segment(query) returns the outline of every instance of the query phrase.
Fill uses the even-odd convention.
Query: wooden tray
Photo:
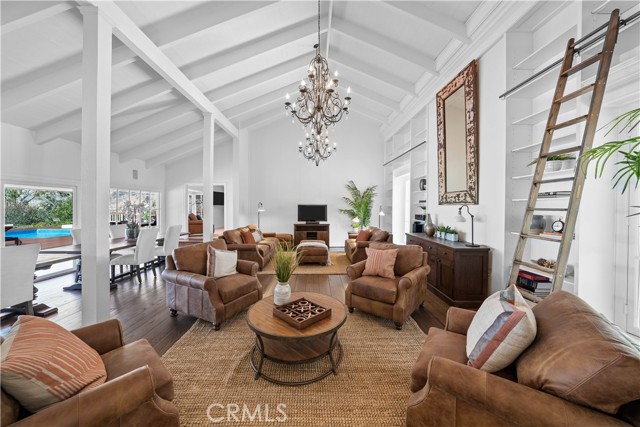
[[[301,298],[285,304],[277,306],[273,309],[274,316],[279,318],[298,329],[303,329],[323,319],[331,316],[331,309],[323,307],[304,298]]]

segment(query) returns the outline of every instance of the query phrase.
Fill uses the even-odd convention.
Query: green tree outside
[[[33,189],[27,188],[15,188],[7,187],[5,190],[5,223],[14,225],[14,228],[33,228],[58,227],[64,224],[69,224],[73,223],[73,193],[68,191]]]

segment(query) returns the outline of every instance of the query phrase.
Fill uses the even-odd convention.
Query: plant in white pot
[[[291,276],[299,264],[302,254],[297,252],[295,246],[291,247],[285,244],[279,244],[276,248],[274,255],[271,261],[274,268],[277,282],[274,292],[274,305],[283,305],[290,301],[291,294],[291,288],[288,282]]]

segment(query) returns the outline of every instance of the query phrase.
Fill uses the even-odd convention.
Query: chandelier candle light
[[[347,95],[341,100],[338,91],[338,71],[331,76],[327,60],[320,54],[320,0],[318,0],[318,42],[314,47],[316,51],[316,55],[310,63],[307,72],[309,86],[303,79],[298,86],[299,96],[294,102],[290,102],[290,95],[286,93],[285,110],[291,114],[292,118],[296,118],[306,127],[310,125],[311,129],[311,136],[307,135],[306,145],[299,143],[299,151],[307,159],[315,161],[317,167],[321,159],[325,160],[333,154],[337,148],[335,142],[332,149],[329,146],[327,126],[334,125],[349,113],[349,105],[351,101],[350,88],[347,89]]]

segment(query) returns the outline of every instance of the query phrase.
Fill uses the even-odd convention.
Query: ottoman
[[[320,240],[302,240],[296,249],[298,253],[302,252],[303,254],[299,264],[305,264],[318,263],[326,265],[329,258],[328,249],[324,241]],[[304,243],[318,243],[323,245],[321,246],[308,246]]]

